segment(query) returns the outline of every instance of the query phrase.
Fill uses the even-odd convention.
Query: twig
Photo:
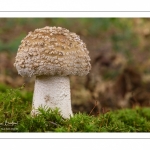
[[[89,114],[90,116],[91,114],[97,105],[97,101],[96,99],[94,107],[92,109]]]
[[[51,121],[48,122],[56,126],[60,126],[59,125]]]
[[[131,104],[133,104],[132,108],[135,108],[137,104],[138,105],[139,104],[137,100],[134,95],[134,91],[132,91],[132,93],[133,103]]]

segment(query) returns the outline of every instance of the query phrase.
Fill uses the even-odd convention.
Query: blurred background
[[[18,48],[22,39],[27,35],[29,31],[33,31],[37,28],[41,28],[47,26],[60,26],[68,29],[72,32],[74,32],[79,35],[81,39],[85,42],[91,58],[92,69],[88,75],[84,77],[72,76],[70,77],[71,83],[71,91],[73,112],[83,112],[94,115],[117,109],[141,107],[150,107],[150,19],[146,18],[0,18],[0,90],[2,90],[4,86],[14,88],[20,87],[25,84],[24,90],[31,92],[34,90],[34,78],[24,78],[19,75],[13,65]]]

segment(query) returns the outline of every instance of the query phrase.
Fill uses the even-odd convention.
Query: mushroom
[[[19,46],[14,65],[21,76],[26,77],[36,76],[34,90],[33,98],[31,116],[38,114],[37,108],[41,106],[43,107],[46,106],[53,109],[58,107],[61,113],[64,118],[68,118],[73,115],[71,106],[71,102],[70,83],[69,76],[72,75],[83,76],[88,74],[91,68],[89,53],[85,45],[78,35],[75,34],[64,28],[58,27],[51,27],[47,26],[43,28],[37,29],[33,32],[29,32],[29,34],[21,41],[21,45]]]

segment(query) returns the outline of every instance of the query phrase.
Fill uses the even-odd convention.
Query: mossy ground
[[[85,113],[79,113],[75,114],[72,118],[68,119],[64,119],[60,114],[58,109],[52,111],[52,110],[45,108],[39,108],[39,115],[33,118],[30,115],[32,100],[32,93],[24,91],[23,87],[16,89],[11,89],[1,85],[0,88],[0,121],[1,125],[0,130],[2,132],[150,132],[150,108],[143,108],[125,109],[113,111],[108,112],[95,117]],[[9,123],[12,123],[10,127]],[[16,122],[18,124],[12,124]]]

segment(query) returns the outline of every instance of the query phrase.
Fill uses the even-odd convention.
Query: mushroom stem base
[[[57,108],[61,111],[60,112],[64,118],[68,118],[73,115],[71,107],[71,103],[70,88],[70,82],[69,77],[51,76],[38,76],[35,81],[35,85],[33,98],[32,109],[31,115],[33,116],[38,113],[37,109],[40,107],[46,107],[54,109]]]

